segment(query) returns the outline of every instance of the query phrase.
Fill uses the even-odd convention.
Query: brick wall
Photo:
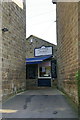
[[[25,7],[25,2],[24,4],[24,8],[19,7],[15,2],[3,2],[2,7],[2,28],[7,27],[9,31],[5,32],[2,33],[2,82],[3,96],[3,100],[10,96],[18,91],[24,90],[25,89],[26,77],[25,60],[25,46],[26,36],[26,32],[25,28],[26,28],[25,12],[26,8]]]
[[[70,3],[66,2],[68,3],[64,2],[66,3],[57,3],[57,29],[58,45],[57,59],[58,61],[58,84],[59,88],[63,89],[73,100],[74,101],[77,103],[78,103],[78,93],[76,81],[76,73],[78,70],[78,65],[79,61],[78,56],[79,58],[78,53],[78,41],[79,43],[78,38],[78,3],[74,2],[76,3],[68,2]]]

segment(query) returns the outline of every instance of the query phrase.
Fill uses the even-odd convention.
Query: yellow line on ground
[[[0,109],[0,113],[14,113],[18,111],[19,110],[15,110],[5,109]]]

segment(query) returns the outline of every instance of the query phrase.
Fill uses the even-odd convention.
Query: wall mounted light
[[[3,27],[2,32],[7,32],[8,30],[8,28],[4,28]]]
[[[33,39],[31,39],[30,42],[31,44],[33,41]]]

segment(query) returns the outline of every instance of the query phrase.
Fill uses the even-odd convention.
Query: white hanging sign
[[[51,46],[47,47],[49,46],[43,46],[40,48],[35,48],[34,53],[35,57],[39,56],[52,55],[52,47]]]

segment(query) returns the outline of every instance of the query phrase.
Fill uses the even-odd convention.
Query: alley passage
[[[3,118],[74,118],[74,120],[76,120],[77,116],[77,114],[74,110],[73,108],[66,99],[65,95],[58,90],[57,89],[53,89],[49,88],[50,89],[45,88],[47,89],[39,90],[29,90],[12,98],[5,103],[3,105],[3,111],[2,109],[3,114]]]

